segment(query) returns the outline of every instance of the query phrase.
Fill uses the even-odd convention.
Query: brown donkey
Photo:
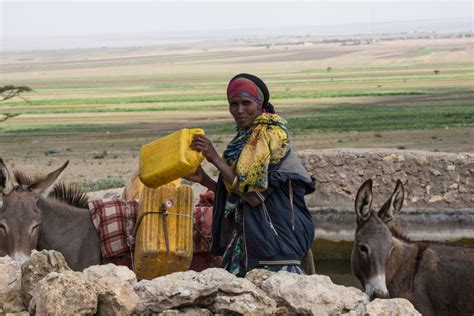
[[[372,209],[372,180],[367,180],[358,191],[355,203],[355,210],[357,217],[357,226],[351,260],[353,273],[359,280],[370,298],[405,298],[412,302],[416,309],[424,315],[474,315],[474,247],[427,241],[412,241],[400,232],[392,221],[401,209],[404,199],[404,191],[402,183],[398,180],[395,190],[391,196],[376,214]]]
[[[54,184],[59,176],[67,166],[68,162],[58,169],[39,179],[32,179],[25,176],[21,173],[15,173],[16,183],[12,180],[9,171],[0,157],[0,256],[8,255],[17,260],[26,260],[33,249],[49,249],[56,250],[62,253],[71,268],[75,270],[81,270],[91,265],[99,264],[101,260],[99,239],[92,222],[87,205],[87,199],[85,193]]]

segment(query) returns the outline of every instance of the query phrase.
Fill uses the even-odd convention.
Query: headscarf
[[[289,149],[289,145],[288,132],[286,126],[286,121],[276,114],[264,113],[257,117],[252,124],[250,129],[241,129],[237,131],[237,134],[227,147],[223,154],[224,158],[238,177],[239,183],[237,190],[239,193],[256,192],[260,192],[266,190],[268,185],[268,169],[269,165],[278,163],[286,154]],[[227,190],[231,191],[236,188],[232,188],[226,183]]]
[[[233,77],[230,81],[227,88],[227,96],[228,100],[233,97],[238,96],[242,96],[250,98],[258,104],[262,106],[263,112],[274,114],[275,112],[273,105],[269,101],[270,96],[269,91],[267,87],[263,81],[259,78],[253,75],[245,73],[241,73]]]

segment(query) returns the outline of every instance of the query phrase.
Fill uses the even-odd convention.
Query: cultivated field
[[[69,50],[3,54],[0,64],[1,84],[29,85],[36,92],[26,95],[29,101],[14,99],[0,103],[0,114],[14,116],[0,123],[0,154],[10,166],[39,172],[51,170],[69,158],[72,162],[64,176],[65,180],[75,182],[90,190],[121,186],[138,166],[138,152],[141,145],[167,133],[185,127],[203,127],[221,151],[234,133],[232,121],[227,111],[225,92],[227,81],[238,72],[256,73],[266,81],[271,92],[271,100],[278,112],[288,120],[295,149],[346,147],[377,147],[457,152],[474,151],[474,71],[472,38],[444,39],[377,40],[368,45],[342,45],[338,43],[307,43],[285,39],[245,40],[223,43],[204,43],[165,47]]]

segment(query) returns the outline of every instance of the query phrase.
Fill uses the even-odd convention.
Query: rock
[[[178,272],[151,280],[143,280],[137,283],[134,288],[140,299],[137,313],[159,313],[169,309],[175,309],[193,304],[210,310],[214,313],[263,314],[272,314],[276,308],[276,302],[270,298],[260,289],[246,279],[236,277],[223,269],[215,268],[210,268],[199,273],[194,271]]]
[[[108,287],[120,286],[131,287],[137,283],[137,278],[134,272],[125,266],[117,266],[113,264],[107,264],[105,265],[97,265],[86,268],[83,272],[87,279],[94,283]]]
[[[447,165],[446,167],[446,171],[454,171],[456,168],[456,166],[454,165]]]
[[[436,176],[441,176],[441,172],[435,169],[431,168],[429,169],[432,174]]]
[[[356,191],[354,190],[356,189],[347,186],[343,187],[342,186],[342,190],[346,193],[351,194]]]
[[[429,195],[431,195],[431,190],[432,186],[431,185],[427,185],[425,189],[426,190],[426,194]]]
[[[20,311],[22,312],[9,313],[3,314],[6,316],[28,316],[30,315],[29,312],[25,311]]]
[[[426,157],[424,156],[418,156],[413,160],[415,160],[416,164],[420,166],[423,166],[428,164],[428,161]]]
[[[458,189],[458,184],[456,183],[452,183],[454,184],[451,184],[448,188],[452,190],[454,190]]]
[[[253,293],[249,292],[250,293],[243,293],[239,295],[218,295],[215,300],[213,307],[213,309],[216,313],[228,315],[228,314],[251,315],[273,315],[276,309],[276,302],[273,301],[273,304],[269,303],[272,300],[266,296],[258,296]]]
[[[265,269],[255,269],[248,272],[245,277],[248,280],[258,287],[261,288],[263,282],[276,273]]]
[[[366,305],[366,312],[370,315],[409,315],[414,316],[421,315],[408,300],[400,298],[393,299],[376,299]]]
[[[30,303],[29,310],[30,314],[45,315],[69,315],[86,314],[90,315],[95,314],[97,310],[98,296],[96,285],[86,279],[82,273],[70,271],[66,271],[62,273],[51,272],[39,282],[32,292],[32,299]]]
[[[9,256],[0,257],[0,315],[8,313],[17,313],[25,310],[21,296],[21,262],[16,261],[12,260]]]
[[[457,194],[453,191],[450,191],[443,195],[443,199],[445,202],[450,204],[455,202],[457,198]]]
[[[136,275],[128,267],[122,266],[117,266],[113,264],[109,264],[105,265],[100,265],[92,266],[84,270],[83,273],[88,280],[97,285],[98,291],[98,302],[97,315],[129,315],[134,313],[138,305],[139,298],[133,290],[133,286],[137,281]]]
[[[211,310],[200,308],[182,308],[184,309],[172,310],[166,310],[158,314],[160,316],[183,316],[181,315],[188,316],[210,316],[214,314],[210,311]]]
[[[394,160],[395,160],[396,156],[394,155],[387,155],[389,156],[385,156],[381,159],[385,162],[390,162]]]
[[[278,302],[279,305],[286,306],[291,313],[321,315],[337,314],[356,309],[361,305],[369,302],[368,296],[356,288],[350,287],[346,287],[333,284],[329,277],[320,275],[305,276],[287,272],[281,271],[270,277],[262,283],[262,287],[267,294]]]
[[[98,292],[98,298],[97,315],[130,315],[135,314],[138,305],[139,299],[136,293],[132,289],[127,287],[123,287],[109,288],[104,290],[99,287]]]
[[[340,157],[334,158],[334,157],[328,160],[332,163],[332,165],[336,166],[340,166],[344,165],[344,159],[338,158]]]
[[[316,166],[319,168],[323,168],[327,166],[328,166],[328,162],[326,160],[322,159],[320,161],[316,163]]]
[[[25,307],[28,306],[32,297],[31,293],[39,281],[51,272],[61,272],[70,270],[62,254],[53,250],[43,250],[40,252],[34,250],[28,260],[24,262],[21,268],[22,277],[21,282],[21,292]]]
[[[438,202],[443,200],[443,197],[439,195],[433,195],[429,200],[428,202],[431,203]]]

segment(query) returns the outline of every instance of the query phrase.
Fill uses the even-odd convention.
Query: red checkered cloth
[[[214,192],[209,190],[204,194],[200,195],[200,202],[195,206],[194,211],[193,242],[194,249],[193,250],[193,257],[190,269],[197,271],[201,271],[210,267],[211,263],[210,248],[212,236],[211,227],[212,227]]]
[[[121,256],[129,254],[130,250],[127,244],[127,227],[131,232],[136,221],[136,210],[138,206],[138,202],[134,200],[126,201],[120,198],[113,198],[109,199],[105,199],[93,200],[88,203],[92,221],[99,236],[101,245],[102,258],[108,258]]]

